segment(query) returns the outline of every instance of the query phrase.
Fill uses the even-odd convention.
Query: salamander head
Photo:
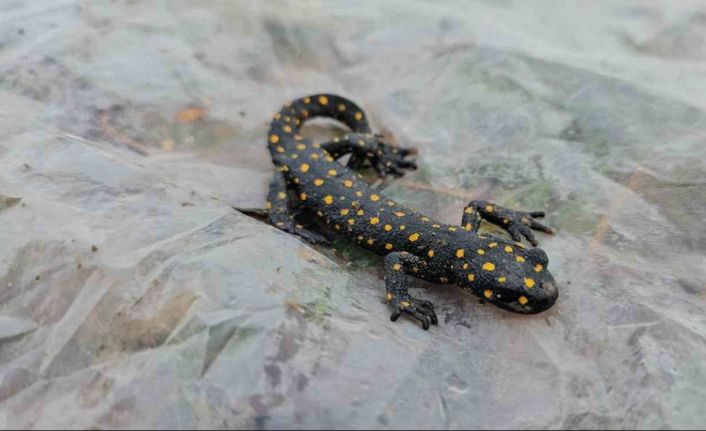
[[[546,253],[539,248],[525,249],[516,243],[494,238],[483,239],[459,279],[462,287],[470,291],[485,301],[507,310],[523,314],[535,314],[550,308],[555,302],[558,296],[558,291],[554,278],[547,269],[548,261]]]

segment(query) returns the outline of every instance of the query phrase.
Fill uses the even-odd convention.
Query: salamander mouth
[[[524,294],[518,294],[510,300],[503,300],[504,298],[493,302],[494,305],[509,311],[522,314],[536,314],[544,311],[552,307],[558,298],[558,288],[554,279],[547,271],[538,286]]]

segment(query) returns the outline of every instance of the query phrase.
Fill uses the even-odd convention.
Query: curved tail
[[[285,105],[280,111],[276,113],[271,123],[268,135],[268,143],[273,154],[277,147],[294,141],[296,136],[305,122],[316,117],[327,117],[341,122],[348,126],[355,133],[370,133],[371,129],[363,110],[353,102],[343,97],[332,94],[317,94],[297,99]]]

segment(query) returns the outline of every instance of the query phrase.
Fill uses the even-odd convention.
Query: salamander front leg
[[[482,218],[506,230],[510,235],[514,241],[521,241],[523,236],[526,237],[533,246],[537,246],[538,243],[531,229],[541,231],[552,235],[555,231],[533,219],[546,216],[543,211],[534,211],[530,212],[520,211],[505,208],[486,201],[471,201],[464,209],[462,224],[467,230],[476,231]]]
[[[355,133],[351,133],[339,139],[321,145],[331,156],[337,159],[347,154],[352,154],[347,166],[352,169],[361,169],[369,163],[381,178],[389,174],[400,176],[404,175],[404,170],[412,170],[417,168],[415,161],[409,157],[415,155],[417,150],[396,147],[382,141],[382,137],[378,135]]]
[[[289,195],[287,191],[287,185],[283,174],[276,171],[270,185],[267,202],[269,222],[274,226],[282,230],[296,235],[308,242],[312,244],[319,244],[330,245],[332,242],[322,235],[311,231],[298,224],[297,224]]]
[[[424,262],[417,257],[406,252],[394,252],[389,254],[385,258],[385,277],[386,299],[393,311],[390,317],[391,321],[396,321],[403,312],[421,322],[423,328],[427,330],[431,324],[437,324],[438,320],[434,310],[433,304],[429,301],[417,299],[411,296],[408,291],[408,283],[407,274],[414,274],[414,267],[424,267]]]

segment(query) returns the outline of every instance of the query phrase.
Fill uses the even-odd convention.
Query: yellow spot
[[[431,220],[428,217],[424,216],[420,218],[422,219],[421,220],[425,222],[427,222]]]
[[[388,242],[385,246],[386,251],[387,250],[391,250],[393,249],[393,245],[389,243]]]
[[[349,225],[354,225],[355,223],[355,219],[349,219],[348,222]]]
[[[433,223],[432,228],[436,228],[435,229],[442,227],[438,224],[434,224]]]
[[[307,145],[299,143],[301,144],[297,144],[296,147],[297,150],[305,150]]]
[[[319,96],[318,100],[321,105],[327,105],[328,103],[328,98],[326,96],[320,95],[322,96]]]
[[[404,214],[406,213],[402,212],[397,211],[399,212],[394,212],[394,214],[398,217],[402,217],[406,215]]]
[[[472,224],[468,223],[465,226],[464,224],[464,229],[468,231],[470,231],[472,228]]]
[[[284,200],[286,197],[286,193],[284,192],[278,192],[277,197],[279,198],[277,199]]]
[[[371,245],[374,243],[374,239],[368,239],[367,242],[370,246]]]
[[[491,205],[487,205],[485,208],[486,212],[492,213],[494,211],[494,207]]]
[[[327,156],[326,155],[325,160],[329,162],[333,162],[334,160],[331,156]]]
[[[360,216],[364,215],[364,210],[362,209],[360,209],[355,213]]]
[[[371,201],[375,201],[373,202],[379,201],[380,197],[380,196],[376,194],[372,194],[370,197]]]
[[[489,299],[490,298],[492,297],[492,291],[490,290],[485,290],[484,292],[484,296]]]
[[[524,283],[527,288],[532,288],[535,286],[535,282],[533,279],[529,278],[524,278]]]
[[[522,305],[523,305],[527,304],[528,300],[525,296],[520,296],[518,300],[518,302]]]
[[[408,241],[414,242],[418,240],[420,235],[418,234],[420,233],[414,233],[410,235],[408,239],[410,240]]]
[[[288,172],[289,170],[290,169],[286,166],[281,166],[280,169],[281,172]]]
[[[428,254],[428,255],[430,258],[434,256],[434,250],[430,249],[427,254]]]
[[[399,271],[401,269],[401,265],[399,263],[395,263],[393,266],[393,268],[395,271]]]
[[[482,269],[488,271],[494,271],[495,269],[495,265],[491,262],[487,262],[482,265]]]
[[[469,265],[468,263],[464,263],[463,268],[464,269],[468,269]]]
[[[353,186],[353,182],[350,180],[345,180],[343,183],[345,187],[349,188]]]
[[[541,264],[536,264],[534,268],[535,272],[541,272],[543,268],[543,266]]]
[[[457,229],[458,228],[451,226],[453,227],[449,227],[448,230],[451,231],[456,231]]]
[[[298,158],[298,154],[292,154],[291,157],[292,159],[296,159]]]
[[[281,113],[277,112],[279,113],[277,113],[274,115],[274,119],[278,119],[277,120],[281,118]]]
[[[384,226],[384,230],[389,232],[390,231],[394,228],[389,224],[387,224]]]
[[[322,179],[316,179],[315,178],[314,183],[316,186],[320,186],[324,184],[324,180]]]
[[[270,141],[272,144],[276,144],[280,139],[278,135],[274,134],[273,133],[270,137]]]
[[[283,129],[286,133],[290,133],[292,132],[292,128],[288,125],[284,125],[283,128]]]
[[[337,106],[337,109],[341,112],[345,111],[346,108],[344,104],[343,103],[339,103]]]
[[[439,279],[441,283],[448,283],[448,278],[444,277],[440,277],[440,279]]]
[[[513,248],[511,246],[507,245],[504,247],[504,251],[508,253],[512,253],[513,252]]]
[[[363,196],[363,192],[361,191],[356,191],[356,196],[361,197]]]
[[[406,308],[410,307],[411,304],[409,302],[405,301],[401,301],[400,304],[400,305],[402,308]]]
[[[520,263],[524,262],[525,260],[525,258],[521,256],[516,256],[516,261]]]
[[[300,135],[295,135],[294,138],[296,141],[302,141],[303,139],[304,138]]]
[[[464,249],[458,249],[456,252],[456,257],[459,258],[463,258],[465,256],[465,252]]]
[[[485,250],[481,249],[478,249],[477,252],[477,254],[482,255],[484,255],[485,254]]]
[[[391,293],[387,293],[386,296],[387,301],[389,301],[393,299],[393,295]]]
[[[307,97],[303,99],[304,103],[307,104],[311,102],[311,98],[309,97]]]
[[[306,163],[302,163],[304,164],[301,164],[300,169],[301,172],[305,173],[309,170],[310,166]]]
[[[333,197],[330,195],[328,195],[324,197],[324,202],[328,205],[329,205],[333,203]]]
[[[370,220],[370,224],[375,225],[377,225],[379,222],[380,221],[378,217],[372,217]]]
[[[488,244],[488,246],[489,248],[493,248],[497,246],[498,244],[496,242],[492,242]]]
[[[276,149],[277,152],[282,153],[285,151],[283,147],[281,146],[277,146]]]
[[[467,276],[468,281],[473,282],[475,279],[475,275],[471,273],[470,272]]]
[[[311,159],[317,160],[319,158],[319,154],[317,153],[311,153],[310,156]]]
[[[472,214],[473,212],[473,208],[471,207],[466,207],[464,211],[467,214]]]
[[[396,203],[392,201],[388,201],[387,204],[388,206],[393,207],[397,204]]]
[[[330,176],[335,176],[337,175],[337,171],[335,169],[331,169],[326,173]]]
[[[269,201],[267,201],[266,204],[266,209],[271,209],[272,207],[272,203]]]
[[[300,199],[303,201],[304,201],[308,198],[307,197],[306,193],[302,192],[300,195]]]
[[[349,209],[345,208],[343,209],[341,209],[340,214],[344,216],[349,214]]]
[[[363,117],[363,114],[359,111],[355,113],[354,116],[357,121],[361,121]]]
[[[400,225],[400,231],[404,231],[406,228],[406,226],[404,225]]]
[[[506,277],[504,276],[502,276],[498,278],[498,282],[500,283],[504,283],[506,281]]]

